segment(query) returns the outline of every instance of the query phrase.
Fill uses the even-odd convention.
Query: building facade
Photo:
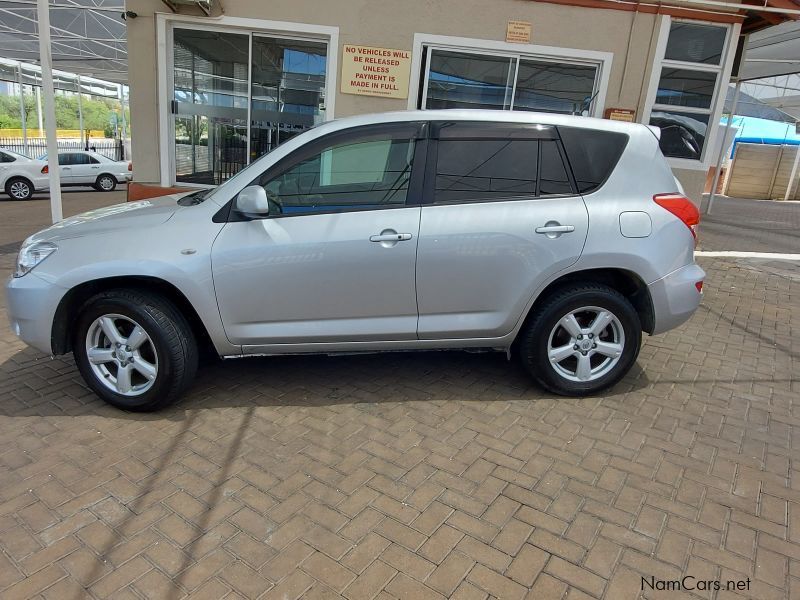
[[[492,0],[409,0],[401,3],[336,0],[227,1],[208,16],[194,9],[175,15],[159,0],[129,0],[126,7],[138,15],[128,20],[130,102],[134,132],[133,158],[138,181],[163,185],[217,185],[270,149],[320,121],[362,113],[421,108],[478,108],[558,112],[602,118],[612,116],[660,126],[662,148],[688,195],[699,201],[708,168],[716,162],[720,117],[745,15],[693,3],[676,6],[591,0]]]

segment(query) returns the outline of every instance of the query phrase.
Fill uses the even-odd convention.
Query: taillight
[[[128,165],[128,171],[132,172],[132,162],[129,162]]]
[[[48,174],[49,172],[49,170],[48,165],[44,165],[46,166],[42,167],[41,172],[43,174]]]
[[[696,241],[696,228],[700,221],[700,214],[694,203],[683,195],[675,193],[670,193],[666,194],[658,194],[653,196],[653,201],[680,219],[690,230]]]
[[[703,281],[699,281],[695,283],[695,286],[698,292],[702,293],[703,287]]]

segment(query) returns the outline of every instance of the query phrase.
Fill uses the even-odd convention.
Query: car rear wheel
[[[14,200],[28,200],[32,197],[34,190],[33,186],[31,182],[21,177],[16,177],[11,179],[6,183],[5,190],[6,194],[10,196]]]
[[[635,362],[640,349],[642,329],[638,314],[627,298],[612,288],[598,284],[581,284],[562,289],[546,300],[522,334],[519,345],[521,359],[528,370],[545,388],[560,395],[579,396],[595,394],[614,385],[628,372]]]
[[[117,185],[117,181],[115,177],[109,174],[101,174],[97,179],[94,186],[98,191],[109,192],[113,191]]]
[[[88,385],[97,395],[114,406],[131,411],[153,411],[173,403],[190,384],[197,369],[198,355],[196,340],[188,323],[175,307],[163,297],[133,290],[120,289],[105,292],[94,297],[85,304],[78,318],[73,340],[73,351],[79,371]]]

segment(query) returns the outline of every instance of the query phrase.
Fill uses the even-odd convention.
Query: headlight
[[[58,249],[54,243],[42,241],[28,244],[24,243],[20,250],[18,255],[14,277],[21,277],[25,275]]]

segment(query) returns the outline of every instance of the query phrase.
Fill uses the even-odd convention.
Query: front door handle
[[[535,229],[535,232],[539,234],[559,234],[573,232],[575,229],[575,227],[571,225],[544,225],[546,226],[539,227]]]
[[[390,242],[407,241],[412,239],[412,234],[408,233],[398,233],[394,232],[390,233],[383,232],[377,235],[373,235],[369,238],[371,242]]]

